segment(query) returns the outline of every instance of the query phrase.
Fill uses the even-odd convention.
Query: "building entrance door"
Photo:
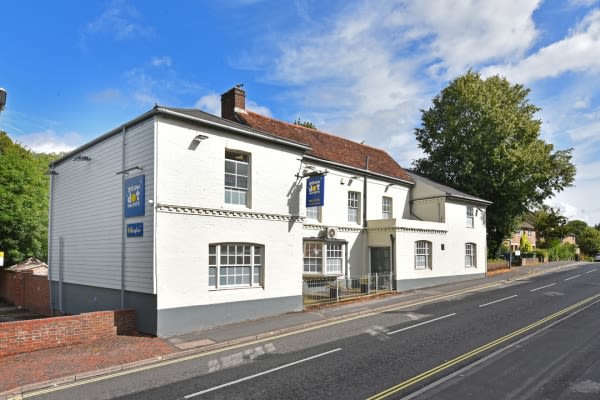
[[[389,274],[391,271],[391,266],[390,247],[370,247],[370,266],[371,274]]]

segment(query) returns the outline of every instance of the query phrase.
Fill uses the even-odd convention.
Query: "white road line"
[[[511,296],[504,298],[491,302],[485,304],[479,305],[480,308],[483,307],[493,304],[510,299],[518,296],[519,295],[515,295]]]
[[[456,315],[456,313],[452,313],[447,315],[430,320],[417,324],[407,327],[395,331],[389,332],[388,331],[387,335],[390,335],[404,331],[420,326],[451,317]]]
[[[582,275],[578,275],[565,279],[565,281],[570,281],[568,280],[574,279],[581,276]]]
[[[587,274],[597,271],[597,269],[592,269],[594,270],[591,270],[585,273]]]
[[[220,389],[226,387],[230,386],[261,376],[289,367],[308,361],[343,350],[341,348],[337,348],[332,350],[312,356],[303,359],[271,369],[230,382],[217,386],[198,392],[194,393],[184,396],[185,399],[187,399]]]
[[[537,288],[530,290],[530,292],[534,292],[542,289],[556,285],[556,283],[553,283],[551,284]]]

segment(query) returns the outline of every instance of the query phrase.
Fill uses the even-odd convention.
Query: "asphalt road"
[[[600,264],[581,264],[576,268],[519,281],[507,282],[495,287],[433,303],[404,307],[382,313],[228,349],[174,361],[135,372],[131,371],[63,387],[34,397],[42,399],[364,399],[394,399],[407,398],[432,399],[600,399],[600,328]]]

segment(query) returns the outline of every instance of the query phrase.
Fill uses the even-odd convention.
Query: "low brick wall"
[[[0,324],[0,357],[9,355],[84,343],[90,343],[100,339],[130,333],[135,330],[135,309],[92,312],[78,315],[57,317],[25,321],[7,322]]]
[[[30,273],[6,271],[0,271],[0,298],[16,306],[21,307],[33,312],[47,316],[51,315],[50,308],[49,283],[47,276],[34,275]]]

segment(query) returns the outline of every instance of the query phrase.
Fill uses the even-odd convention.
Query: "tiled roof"
[[[368,158],[368,171],[409,182],[414,182],[407,172],[385,151],[320,131],[266,117],[249,111],[245,110],[241,112],[236,112],[236,116],[242,124],[289,140],[309,145],[312,149],[306,153],[313,157],[358,169],[365,170],[367,156]]]

